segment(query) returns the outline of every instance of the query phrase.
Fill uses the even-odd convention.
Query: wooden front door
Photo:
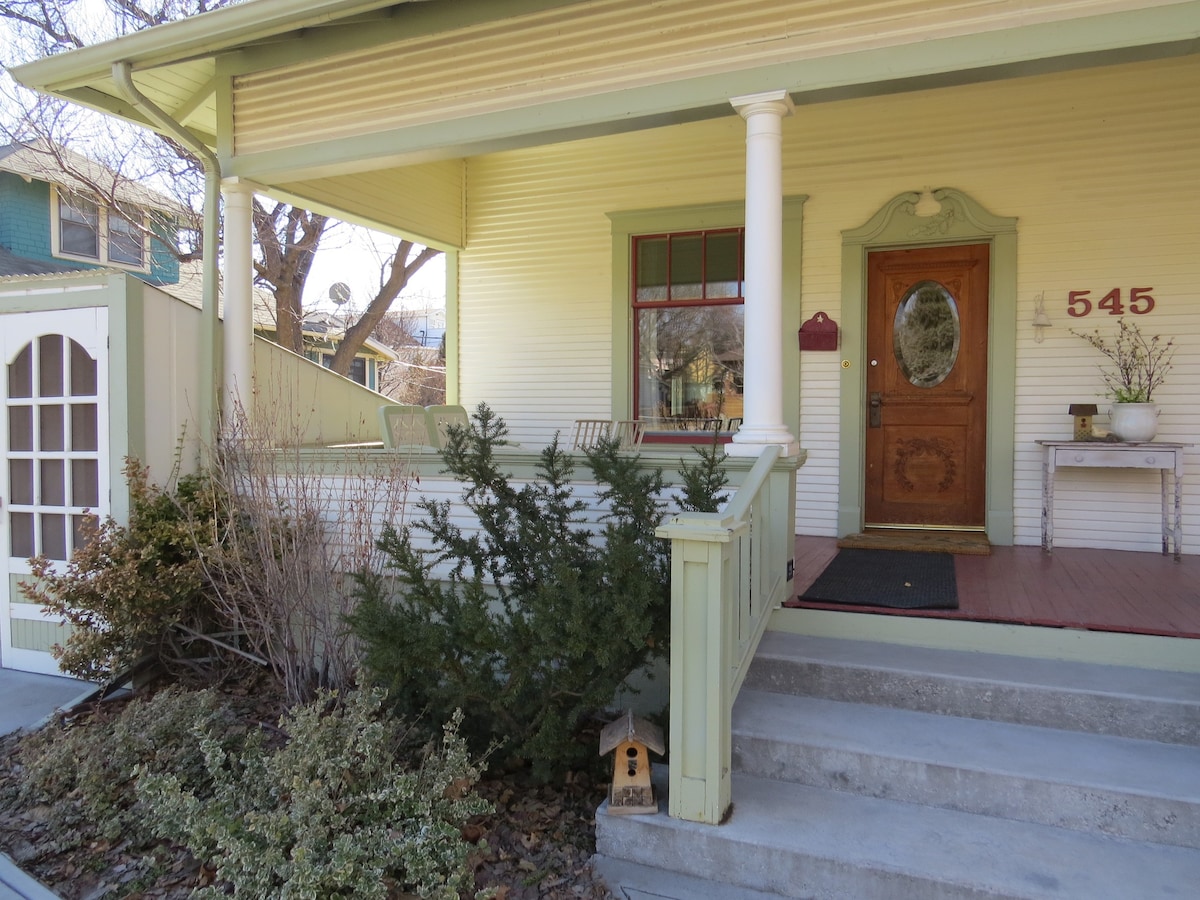
[[[982,528],[985,523],[989,245],[969,245],[873,252],[868,255],[868,278],[865,525],[881,526]]]

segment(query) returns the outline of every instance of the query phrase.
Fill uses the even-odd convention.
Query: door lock
[[[869,396],[869,427],[873,428],[877,428],[881,427],[881,413],[882,397],[880,392],[872,392]]]

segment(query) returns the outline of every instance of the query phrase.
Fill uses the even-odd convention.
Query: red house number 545
[[[1113,288],[1097,300],[1093,301],[1089,290],[1073,291],[1068,292],[1068,314],[1073,317],[1083,317],[1092,313],[1093,308],[1106,311],[1110,315],[1123,315],[1126,311],[1136,315],[1148,314],[1155,307],[1155,299],[1151,294],[1153,287],[1134,287],[1129,290],[1127,305],[1122,301],[1122,288]]]

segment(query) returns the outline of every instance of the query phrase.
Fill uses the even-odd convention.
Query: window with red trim
[[[714,431],[731,432],[741,423],[744,361],[744,228],[730,228],[688,232],[637,236],[633,237],[631,301],[634,315],[634,402],[636,418],[646,421],[647,440],[694,439]]]

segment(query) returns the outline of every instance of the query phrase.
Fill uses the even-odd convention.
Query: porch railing
[[[767,447],[723,512],[675,514],[656,533],[671,541],[670,769],[669,781],[669,812],[672,817],[713,824],[719,823],[730,806],[731,708],[773,610],[777,609],[790,590],[794,552],[795,458],[781,458],[780,447]]]

